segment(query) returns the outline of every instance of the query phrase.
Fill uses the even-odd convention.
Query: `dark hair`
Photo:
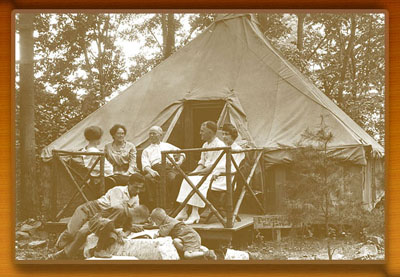
[[[129,184],[138,183],[144,183],[145,179],[143,175],[139,173],[133,173],[129,178],[128,184],[129,182]]]
[[[217,132],[217,124],[215,122],[211,121],[206,121],[201,124],[205,126],[209,129],[215,133]]]
[[[238,137],[238,133],[237,130],[233,124],[229,123],[225,123],[222,128],[222,131],[228,132],[229,134],[233,139],[234,140]]]
[[[144,205],[139,205],[137,206],[136,206],[132,209],[128,209],[128,219],[125,225],[124,226],[124,230],[130,230],[131,227],[133,223],[135,216],[135,220],[136,219],[140,218],[142,223],[148,222],[149,215],[150,213],[148,208]]]
[[[150,214],[149,209],[144,205],[139,205],[134,207],[134,211],[136,212],[136,215],[140,216],[142,218],[147,220]]]
[[[121,124],[116,124],[110,129],[110,133],[113,138],[115,134],[119,128],[123,129],[125,134],[127,133],[127,130],[125,126]]]
[[[103,131],[100,127],[96,126],[90,126],[86,128],[85,127],[84,134],[85,138],[89,141],[97,140],[100,139],[103,133]]]

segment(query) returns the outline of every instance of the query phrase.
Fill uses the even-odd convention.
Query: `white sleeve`
[[[149,157],[148,148],[145,148],[142,153],[142,170],[144,170],[146,166],[152,167],[151,166],[151,165]]]

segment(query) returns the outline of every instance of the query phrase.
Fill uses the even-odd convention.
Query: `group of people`
[[[153,223],[160,227],[159,236],[171,235],[174,239],[174,245],[184,253],[184,257],[190,258],[204,252],[201,248],[201,239],[195,230],[188,225],[199,222],[200,218],[199,209],[206,205],[196,192],[190,199],[187,204],[175,218],[170,218],[165,211],[156,205],[157,186],[160,181],[161,169],[161,151],[181,150],[168,142],[162,142],[163,132],[162,127],[154,126],[149,129],[149,137],[150,145],[144,149],[141,157],[142,171],[139,171],[136,161],[136,148],[134,144],[125,140],[127,131],[126,127],[120,124],[116,124],[109,130],[114,142],[106,144],[104,149],[105,159],[104,170],[107,192],[99,199],[82,204],[77,208],[69,221],[66,229],[58,238],[56,246],[60,250],[53,258],[71,258],[75,256],[85,241],[88,234],[94,232],[111,243],[117,239],[109,234],[111,229],[121,227],[128,232],[142,231],[141,225],[150,219]],[[207,174],[207,178],[198,190],[207,198],[208,190],[211,197],[226,191],[226,177],[222,176],[225,171],[225,155],[218,163],[212,171],[212,166],[220,155],[222,151],[206,151],[201,153],[201,157],[196,168],[187,175],[195,186]],[[217,126],[215,122],[207,121],[200,126],[200,137],[204,141],[203,148],[212,148],[230,146],[234,151],[242,148],[234,142],[238,136],[236,128],[231,124],[225,124],[222,128],[222,141],[217,136]],[[192,190],[191,186],[184,180],[179,172],[171,162],[167,160],[165,171],[166,183],[166,197],[168,206],[173,207],[184,201]],[[98,148],[103,132],[99,126],[92,126],[85,129],[84,134],[88,142],[82,152],[101,152]],[[177,165],[182,165],[186,158],[184,153],[174,154],[174,159]],[[84,165],[90,169],[96,159],[89,155],[84,157]],[[236,164],[240,164],[244,157],[243,153],[232,154]],[[92,172],[92,176],[99,176],[99,166],[95,166]],[[105,244],[101,242],[97,251],[100,256]],[[236,169],[232,164],[232,173]]]

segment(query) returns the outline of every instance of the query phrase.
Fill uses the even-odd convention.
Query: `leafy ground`
[[[328,260],[327,244],[325,239],[309,238],[306,239],[302,238],[284,237],[280,242],[270,241],[264,241],[252,244],[246,249],[254,259],[261,260]],[[384,249],[371,243],[360,242],[352,239],[345,238],[341,239],[331,240],[331,248],[335,249],[333,255],[333,260],[384,260]],[[363,247],[368,249],[376,247],[377,253],[373,253],[373,255],[365,253],[361,250]]]
[[[262,260],[328,260],[327,247],[327,243],[325,238],[306,238],[294,235],[285,235],[280,242],[274,241],[259,234],[250,246],[242,247],[238,249],[249,253],[251,259]],[[17,260],[46,260],[49,254],[56,252],[54,245],[57,237],[57,233],[49,233],[45,231],[43,225],[39,221],[29,220],[17,225],[15,252]],[[357,240],[349,237],[345,237],[337,239],[330,239],[331,248],[334,249],[333,260],[384,260],[384,244],[382,238]]]

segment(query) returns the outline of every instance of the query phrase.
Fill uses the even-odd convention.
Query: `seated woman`
[[[204,183],[199,188],[200,193],[205,197],[207,197],[211,176],[209,175],[212,166],[219,156],[222,151],[206,151],[201,153],[201,157],[195,170],[191,172],[189,178],[195,186],[202,179],[204,175],[208,176]],[[205,203],[197,193],[194,193],[182,210],[175,218],[178,220],[185,220],[184,224],[191,224],[199,222],[200,218],[199,211],[198,213],[199,208],[204,208]],[[217,128],[216,122],[207,121],[202,123],[200,130],[201,139],[205,142],[201,148],[214,148],[223,147],[226,145],[216,136]],[[186,180],[183,179],[177,199],[177,202],[182,203],[193,190]],[[189,218],[187,212],[190,207],[192,209]]]
[[[216,167],[211,174],[211,179],[210,190],[208,194],[208,198],[213,205],[222,208],[223,206],[226,189],[227,191],[226,182],[226,176],[221,176],[221,174],[226,172],[226,161],[224,156],[220,161]],[[238,133],[234,125],[229,123],[225,123],[222,128],[222,140],[227,146],[231,146],[232,150],[244,150],[234,141],[238,138]],[[237,153],[232,155],[232,157],[235,161],[238,167],[242,161],[245,157],[245,153]],[[231,173],[233,174],[237,171],[232,162],[231,167]]]
[[[106,158],[113,166],[113,171],[114,175],[110,177],[114,179],[116,185],[127,185],[129,178],[129,176],[136,172],[140,172],[137,168],[136,159],[136,148],[134,144],[125,140],[126,132],[127,132],[126,127],[120,124],[116,124],[110,129],[110,133],[113,138],[113,142],[105,145],[105,154]]]
[[[102,152],[98,148],[103,132],[101,128],[97,126],[89,126],[84,131],[84,135],[88,143],[85,147],[79,151],[86,152]],[[86,168],[90,169],[98,158],[97,156],[85,155],[83,157],[83,161]],[[105,177],[109,176],[113,174],[113,167],[107,159],[105,159],[104,168],[104,175]],[[97,177],[100,175],[100,163],[98,163],[92,171],[90,176]]]

